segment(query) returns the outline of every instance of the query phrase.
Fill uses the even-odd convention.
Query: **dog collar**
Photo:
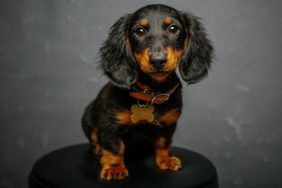
[[[168,100],[172,93],[176,90],[179,85],[179,83],[177,83],[174,87],[170,89],[166,92],[165,93],[157,92],[153,91],[150,87],[141,83],[137,81],[135,84],[136,85],[132,87],[134,91],[130,92],[130,96],[139,100],[150,102],[152,104],[162,104]]]

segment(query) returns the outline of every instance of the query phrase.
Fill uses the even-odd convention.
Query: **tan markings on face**
[[[167,73],[158,73],[160,74],[156,73],[152,75],[151,74],[152,79],[158,82],[162,82],[166,81],[166,79],[169,74]]]
[[[183,51],[182,49],[180,50],[176,50],[170,47],[168,47],[167,50],[167,62],[164,67],[164,70],[167,71],[171,71],[175,70],[179,62]]]
[[[167,112],[163,115],[160,117],[159,122],[162,124],[173,124],[177,122],[178,121],[178,117],[179,118],[181,113],[179,108],[174,108],[176,109],[171,109],[171,110]]]
[[[164,21],[164,22],[166,25],[170,25],[172,23],[172,19],[170,17],[166,17]]]
[[[147,19],[143,18],[144,19],[140,19],[138,22],[141,26],[146,27],[148,26],[149,22]]]
[[[135,51],[134,56],[137,62],[140,66],[141,70],[146,73],[149,73],[153,71],[154,70],[149,61],[149,56],[148,49],[147,49],[142,52],[136,52]]]

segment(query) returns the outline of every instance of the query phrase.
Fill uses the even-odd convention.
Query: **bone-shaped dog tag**
[[[133,105],[131,108],[132,113],[131,118],[132,123],[139,123],[137,122],[142,121],[153,122],[154,120],[154,113],[153,115],[154,109],[154,107],[151,103],[150,105],[143,107],[144,106]]]

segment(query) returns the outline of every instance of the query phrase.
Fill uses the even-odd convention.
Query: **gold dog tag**
[[[137,122],[142,121],[153,122],[155,118],[154,117],[154,113],[153,115],[154,110],[154,106],[152,104],[145,106],[139,106],[135,104],[131,108],[132,113],[131,117],[131,121],[134,123],[139,123]]]

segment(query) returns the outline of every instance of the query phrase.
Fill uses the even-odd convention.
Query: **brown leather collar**
[[[165,93],[156,92],[151,89],[146,85],[143,84],[139,82],[136,82],[135,85],[140,89],[138,89],[135,87],[133,87],[133,90],[136,90],[130,92],[130,96],[136,98],[136,99],[146,101],[151,103],[152,104],[162,104],[167,101],[172,93],[176,90],[179,85],[179,83],[178,83],[172,88]]]

